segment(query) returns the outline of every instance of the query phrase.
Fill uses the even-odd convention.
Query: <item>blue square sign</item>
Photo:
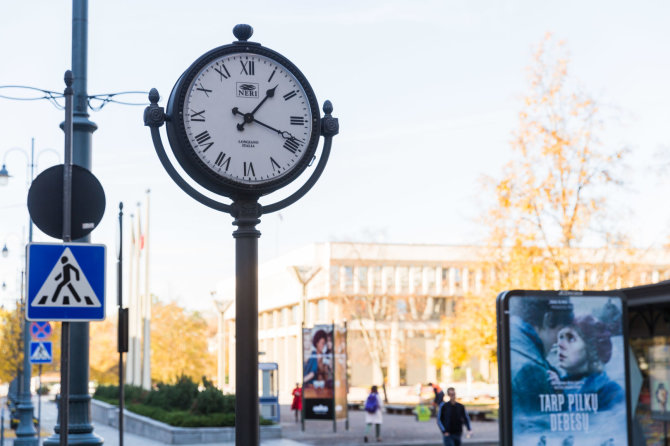
[[[46,364],[51,363],[53,359],[52,350],[52,343],[49,341],[31,341],[30,346],[30,357],[29,359],[31,364]]]
[[[30,243],[27,248],[27,264],[28,297],[26,309],[26,319],[33,321],[86,321],[105,320],[105,245],[99,245],[76,243],[55,244],[51,243]]]

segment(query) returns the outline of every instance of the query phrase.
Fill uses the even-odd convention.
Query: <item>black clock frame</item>
[[[318,145],[321,132],[319,107],[314,91],[304,75],[292,62],[282,55],[257,43],[243,41],[239,41],[210,50],[196,60],[181,76],[173,88],[166,109],[166,129],[170,146],[175,157],[181,166],[192,179],[211,192],[234,199],[245,197],[259,197],[280,189],[295,180],[308,166],[312,161]],[[227,177],[219,175],[208,167],[195,152],[186,134],[183,117],[183,107],[187,91],[192,81],[204,67],[224,56],[238,53],[251,53],[269,58],[281,65],[293,75],[305,91],[312,116],[312,130],[302,158],[285,174],[276,179],[257,184],[241,183]]]

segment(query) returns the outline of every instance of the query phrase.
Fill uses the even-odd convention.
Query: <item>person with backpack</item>
[[[379,395],[377,386],[373,385],[364,405],[365,413],[366,430],[365,431],[364,442],[369,442],[368,435],[373,423],[375,426],[375,437],[377,442],[382,442],[380,435],[382,420],[382,410],[383,406],[381,398]]]

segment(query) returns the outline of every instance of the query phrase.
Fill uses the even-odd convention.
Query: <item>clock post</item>
[[[324,170],[330,154],[333,137],[339,133],[339,121],[331,115],[334,106],[327,100],[323,106],[324,115],[321,119],[314,91],[300,70],[281,54],[248,40],[254,30],[248,25],[238,25],[232,30],[238,41],[214,49],[198,58],[177,81],[165,110],[157,104],[160,98],[157,89],[152,89],[149,95],[150,104],[144,111],[144,123],[150,130],[153,144],[160,161],[168,174],[182,190],[200,203],[234,217],[236,284],[236,446],[259,445],[258,356],[258,240],[261,234],[256,228],[262,215],[278,211],[296,202],[312,188]],[[218,201],[200,192],[178,172],[166,152],[159,129],[165,124],[170,145],[175,158],[189,177],[202,188],[231,200],[231,204]],[[289,184],[309,168],[313,168],[311,175],[294,193],[279,201],[265,205],[259,204],[259,199]],[[323,141],[320,157],[315,156],[321,136]],[[316,166],[311,163],[318,158]]]
[[[258,240],[261,234],[255,227],[260,223],[261,208],[256,199],[234,201],[232,214],[235,218],[233,224],[238,228],[232,233],[235,239],[236,291],[236,322],[235,326],[236,338],[236,392],[235,413],[236,445],[254,445],[259,443],[258,368]]]

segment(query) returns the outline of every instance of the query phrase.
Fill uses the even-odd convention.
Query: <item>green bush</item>
[[[100,399],[108,400],[113,399],[118,399],[118,386],[108,385],[99,385],[96,389],[93,395],[93,398]]]
[[[198,385],[189,376],[180,375],[175,384],[158,383],[156,389],[150,392],[145,402],[149,405],[159,407],[182,410],[187,410],[191,408],[198,394]]]
[[[148,392],[137,386],[125,385],[125,399],[127,409],[138,414],[178,427],[223,427],[235,425],[235,395],[225,395],[208,380],[203,376],[204,391],[199,392],[197,384],[189,377],[181,375],[174,384],[159,383],[152,391]],[[118,404],[118,386],[109,386],[101,385],[96,390],[93,397],[111,404]],[[260,425],[270,425],[274,422],[260,418]]]
[[[119,394],[119,387],[114,385],[99,385],[96,389],[92,397],[112,404],[118,404]],[[124,385],[124,402],[141,403],[146,400],[149,392],[145,391],[142,387],[131,385]]]
[[[212,387],[208,387],[203,391],[199,392],[195,400],[191,409],[191,412],[195,414],[207,414],[220,412],[224,412],[224,395],[219,389]]]

